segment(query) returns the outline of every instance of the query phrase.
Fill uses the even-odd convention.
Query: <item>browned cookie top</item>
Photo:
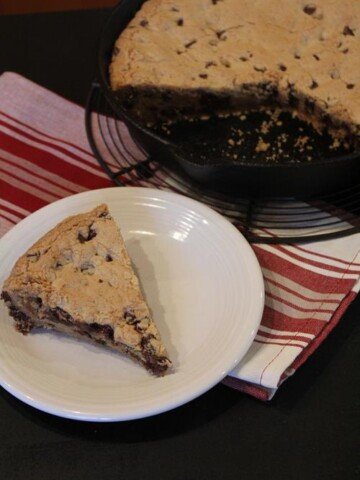
[[[53,311],[66,312],[74,321],[89,324],[107,325],[113,328],[115,342],[120,342],[137,352],[144,352],[143,343],[145,337],[157,357],[166,356],[166,352],[141,292],[138,280],[134,272],[118,227],[110,215],[106,205],[101,205],[92,211],[67,218],[39,240],[17,261],[9,278],[5,281],[3,289],[17,304],[34,299]]]
[[[352,124],[358,134],[360,121],[360,2],[352,0],[316,0],[312,2],[296,0],[148,0],[116,42],[110,73],[112,88],[116,90],[126,86],[149,86],[188,89],[234,90],[248,83],[272,82],[280,91],[293,85],[297,91],[320,102],[333,118]]]

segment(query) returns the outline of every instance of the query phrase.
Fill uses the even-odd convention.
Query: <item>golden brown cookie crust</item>
[[[124,351],[138,360],[155,373],[163,373],[171,364],[142,294],[138,279],[133,270],[119,229],[109,212],[106,205],[101,205],[91,211],[67,218],[39,240],[18,260],[3,287],[3,298],[18,318],[18,329],[26,334],[33,327],[42,326],[81,333],[120,351]]]
[[[263,103],[276,94],[276,101],[299,111],[305,119],[309,119],[320,129],[331,120],[331,126],[341,137],[346,134],[359,135],[360,111],[360,2],[352,0],[317,0],[313,2],[297,0],[148,0],[116,41],[113,58],[110,68],[110,78],[113,91],[126,91],[128,98],[130,89],[147,89],[150,102],[135,97],[131,102],[135,112],[145,118],[161,115],[161,110],[173,100],[159,96],[157,103],[151,94],[151,89],[167,91],[185,92],[181,98],[175,96],[177,105],[182,106],[184,101],[190,104],[201,100],[197,92],[207,92],[233,97],[239,96],[239,100],[227,106],[228,110],[236,107],[248,97],[251,103]],[[149,115],[150,106],[153,113]]]

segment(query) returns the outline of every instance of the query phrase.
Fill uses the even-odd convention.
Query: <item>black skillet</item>
[[[281,127],[272,130],[266,140],[267,144],[274,144],[285,130],[288,140],[282,147],[276,162],[269,161],[263,153],[256,152],[256,143],[260,135],[259,130],[265,114],[260,112],[250,115],[241,125],[239,118],[213,119],[207,122],[183,123],[176,125],[169,137],[161,128],[151,129],[130,116],[110,87],[108,73],[114,42],[143,4],[145,0],[122,0],[112,11],[103,29],[98,52],[98,62],[100,83],[108,101],[114,110],[126,124],[133,136],[148,153],[159,161],[165,162],[167,166],[180,168],[195,181],[213,189],[238,195],[265,196],[285,196],[306,197],[317,196],[349,187],[360,180],[360,152],[338,151],[334,153],[329,147],[329,138],[319,135],[310,127],[286,114]],[[308,147],[314,156],[313,160],[308,159],[312,156],[296,153],[294,147],[300,131],[304,132],[300,135],[310,138]],[[246,132],[244,143],[238,146],[229,140],[232,131],[239,127]],[[295,163],[292,159],[299,154],[299,158]]]

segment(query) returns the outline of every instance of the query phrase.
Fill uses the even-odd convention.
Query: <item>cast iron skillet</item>
[[[304,198],[313,196],[317,196],[349,187],[360,180],[360,152],[354,152],[306,163],[262,163],[256,160],[240,161],[218,161],[213,158],[207,162],[194,161],[194,155],[188,155],[189,149],[199,147],[195,131],[193,137],[188,139],[188,143],[185,148],[173,139],[169,140],[166,136],[155,132],[131,117],[123,107],[110,87],[108,74],[114,42],[143,4],[145,0],[122,0],[112,11],[103,29],[99,44],[98,57],[99,78],[104,93],[108,101],[114,110],[126,124],[133,136],[148,153],[158,160],[180,168],[195,181],[203,185],[240,196],[244,194],[255,196],[292,196]],[[206,147],[203,148],[202,157],[206,156]],[[219,142],[225,141],[220,137]]]

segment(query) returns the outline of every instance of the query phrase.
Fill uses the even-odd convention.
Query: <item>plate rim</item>
[[[179,199],[184,207],[189,207],[198,213],[213,216],[218,222],[238,236],[238,240],[252,264],[253,274],[260,290],[257,294],[258,303],[254,317],[254,323],[253,328],[241,350],[220,374],[214,375],[213,379],[200,388],[196,389],[170,402],[150,408],[145,411],[140,408],[137,413],[131,413],[127,415],[121,412],[103,415],[104,414],[88,413],[66,408],[60,409],[53,405],[49,404],[42,398],[36,400],[36,395],[27,395],[20,387],[15,385],[3,378],[3,374],[0,368],[0,385],[9,393],[19,400],[36,409],[55,416],[75,420],[97,422],[113,422],[133,420],[157,415],[171,410],[187,403],[202,395],[223,380],[236,366],[246,354],[254,340],[262,317],[265,299],[265,288],[261,268],[254,252],[247,240],[233,224],[217,211],[199,201],[178,193],[154,188],[142,187],[110,187],[101,189],[90,190],[65,197],[42,207],[29,215],[11,228],[0,240],[0,248],[14,236],[16,237],[18,230],[31,223],[33,216],[40,216],[45,211],[58,208],[59,204],[65,203],[76,197],[90,197],[105,193],[116,192],[121,195],[125,190],[135,196],[156,196],[168,201]]]

